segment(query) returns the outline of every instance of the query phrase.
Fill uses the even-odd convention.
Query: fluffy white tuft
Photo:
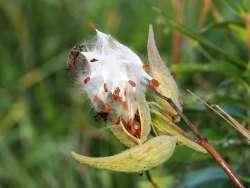
[[[93,46],[85,49],[87,50],[80,53],[86,58],[85,64],[87,68],[78,75],[78,80],[83,81],[81,82],[81,87],[87,94],[92,101],[97,112],[115,112],[116,116],[121,117],[126,121],[134,118],[138,108],[138,98],[145,95],[145,90],[152,78],[145,71],[141,60],[133,51],[110,36],[97,30],[97,36],[96,40]]]

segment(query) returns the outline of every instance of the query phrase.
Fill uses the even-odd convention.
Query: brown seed
[[[132,87],[136,87],[136,83],[132,80],[129,80],[128,82]]]
[[[140,128],[139,124],[138,123],[134,123],[133,127],[134,129],[139,130]]]
[[[107,92],[108,92],[108,87],[106,83],[105,82],[103,88],[104,86],[104,91]]]
[[[99,60],[94,58],[89,61],[91,62],[95,62]]]
[[[153,79],[150,81],[150,88],[151,86],[154,90],[155,89],[160,85],[158,81],[159,80]]]
[[[150,65],[148,64],[143,64],[143,69],[148,72],[149,70],[150,72]]]
[[[117,86],[114,92],[114,95],[119,96],[120,90],[119,86],[118,88]]]
[[[116,121],[115,124],[120,124],[121,120],[121,117],[119,116]]]
[[[90,81],[90,77],[89,76],[84,79],[84,83],[86,84]]]
[[[126,128],[126,121],[122,118],[120,116],[120,121],[125,128]]]
[[[130,123],[131,129],[130,133],[135,137],[140,138],[140,131],[141,133],[140,124],[138,121],[134,120],[133,119]]]
[[[104,103],[103,106],[103,111],[106,113],[110,112],[111,110],[110,106],[108,105],[110,104]]]
[[[120,92],[120,88],[118,87],[116,87],[116,88],[113,95],[112,94],[112,99],[115,101],[120,101],[123,99],[119,96]]]

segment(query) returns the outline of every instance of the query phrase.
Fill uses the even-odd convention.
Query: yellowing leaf
[[[83,164],[86,164],[97,168],[114,171],[125,172],[141,172],[155,167],[161,164],[170,158],[173,153],[176,143],[176,138],[172,136],[159,136],[151,139],[143,144],[135,146],[120,153],[112,156],[106,157],[89,157],[85,156],[72,152],[72,156],[78,161]]]

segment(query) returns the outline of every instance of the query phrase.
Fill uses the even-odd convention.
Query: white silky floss
[[[144,97],[146,88],[152,78],[147,74],[143,68],[143,64],[141,60],[133,51],[110,36],[97,30],[97,39],[92,47],[81,52],[87,61],[87,70],[79,74],[79,80],[85,80],[85,82],[81,84],[81,88],[86,92],[94,105],[97,112],[104,111],[103,104],[111,108],[105,111],[115,111],[116,116],[122,116],[127,121],[134,118],[138,108],[138,103],[137,101],[138,97]],[[113,101],[112,96],[119,97],[119,101]],[[102,102],[102,105],[97,105],[97,100]],[[118,102],[126,103],[126,107]]]

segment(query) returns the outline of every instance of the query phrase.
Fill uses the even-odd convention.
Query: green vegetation
[[[147,62],[146,56],[148,27],[151,22],[154,26],[157,44],[162,56],[175,77],[181,93],[185,114],[197,125],[199,130],[222,155],[246,185],[250,185],[250,153],[249,146],[245,138],[235,129],[186,92],[187,88],[209,101],[219,105],[228,113],[245,127],[250,129],[250,9],[249,0],[223,0],[219,1],[205,0],[178,0],[174,1],[166,0],[149,1],[113,0],[100,1],[94,0],[64,0],[24,0],[8,1],[0,0],[0,159],[0,188],[40,188],[47,187],[60,188],[64,187],[71,188],[85,187],[90,188],[104,188],[151,187],[145,177],[138,174],[117,173],[81,166],[71,157],[70,152],[74,151],[92,156],[108,156],[124,150],[124,146],[117,141],[103,121],[94,119],[94,110],[87,98],[73,83],[65,69],[68,53],[73,46],[92,38],[94,32],[88,27],[88,23],[93,22],[103,31],[111,34],[120,41],[133,49]],[[172,158],[163,165],[151,171],[154,181],[161,187],[178,187],[182,188],[209,187],[219,188],[226,187],[233,187],[228,178],[211,157],[182,146],[177,146]],[[181,128],[187,129],[184,124],[180,124]],[[180,36],[174,31],[179,31]]]

